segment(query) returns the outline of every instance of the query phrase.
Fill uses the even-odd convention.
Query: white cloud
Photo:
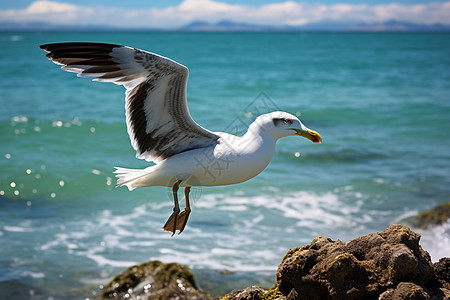
[[[31,4],[25,11],[29,14],[37,14],[54,13],[58,13],[75,12],[79,9],[78,6],[77,6],[70,4],[56,2],[48,1],[36,1]]]
[[[85,7],[64,3],[49,1],[35,1],[27,8],[19,10],[0,10],[0,20],[3,22],[47,22],[57,24],[74,24],[79,20],[81,15],[93,13],[93,9],[89,7]]]
[[[450,2],[439,2],[409,5],[396,3],[376,5],[362,4],[336,4],[332,5],[316,4],[288,1],[257,6],[230,4],[212,0],[185,0],[177,6],[171,6],[164,8],[128,9],[100,6],[82,6],[53,1],[35,1],[28,8],[17,10],[0,10],[0,21],[5,22],[22,22],[41,21],[56,24],[75,24],[110,25],[120,27],[146,27],[175,28],[195,20],[214,22],[222,20],[228,20],[240,22],[270,25],[302,25],[310,23],[329,21],[342,22],[357,22],[374,23],[394,20],[422,24],[443,24],[450,25]]]
[[[197,13],[203,14],[208,13],[223,13],[238,12],[245,6],[236,5],[232,5],[224,3],[207,0],[184,0],[178,7],[178,11],[185,12],[190,14]]]

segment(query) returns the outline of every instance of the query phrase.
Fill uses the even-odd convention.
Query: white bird
[[[48,52],[46,56],[66,71],[77,73],[79,77],[91,78],[95,81],[114,83],[126,87],[126,117],[127,129],[133,147],[137,153],[135,157],[156,163],[144,169],[128,169],[116,167],[117,186],[126,186],[131,190],[137,187],[160,186],[173,187],[174,210],[162,229],[174,233],[178,230],[180,234],[184,229],[190,213],[189,194],[192,186],[214,186],[236,184],[249,180],[264,170],[273,157],[276,142],[279,138],[295,135],[303,136],[318,144],[323,140],[318,133],[305,127],[298,118],[291,114],[279,111],[261,115],[250,125],[247,132],[241,137],[221,132],[211,132],[198,125],[190,116],[187,104],[186,90],[189,71],[186,67],[174,61],[156,54],[133,48],[119,45],[99,43],[68,43],[43,44],[39,47]],[[180,187],[185,187],[186,208],[180,213],[177,192]]]

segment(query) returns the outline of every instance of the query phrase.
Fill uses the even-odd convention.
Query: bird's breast
[[[264,170],[270,162],[274,153],[275,145],[257,143],[239,144],[238,142],[230,143],[221,143],[209,149],[205,149],[197,154],[195,158],[195,172],[193,172],[192,181],[197,181],[199,184],[194,185],[212,186],[219,185],[227,185],[239,183],[246,181],[254,177]]]

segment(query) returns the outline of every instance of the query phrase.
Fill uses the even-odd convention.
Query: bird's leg
[[[178,221],[176,229],[180,230],[179,231],[179,235],[183,231],[186,225],[191,211],[190,207],[189,198],[190,188],[192,187],[186,187],[184,191],[185,191],[185,196],[186,206],[184,210],[180,213],[178,217]]]
[[[178,188],[179,190],[179,184],[181,183],[181,179],[173,185],[173,189],[174,207],[173,212],[167,221],[163,228],[166,231],[172,232],[172,236],[174,235],[177,228],[178,218],[180,211],[177,194]]]

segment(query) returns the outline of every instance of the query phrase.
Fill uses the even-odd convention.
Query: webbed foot
[[[163,227],[163,230],[170,232],[172,232],[172,236],[175,234],[176,230],[179,230],[179,234],[184,231],[186,225],[191,211],[190,206],[189,199],[190,187],[185,187],[185,192],[186,208],[180,213],[177,194],[178,189],[181,182],[182,181],[178,181],[178,182],[174,184],[173,189],[174,203],[174,207],[173,212]]]
[[[178,234],[182,234],[180,233],[183,232],[188,220],[190,214],[190,210],[186,210],[186,209],[182,211],[178,216],[177,224],[176,229],[180,231],[179,232]]]
[[[179,212],[179,208],[177,212],[174,208],[174,211],[166,222],[162,229],[165,231],[172,232],[172,236],[174,235],[176,230],[178,229],[177,227],[179,226],[178,221],[180,213]]]

